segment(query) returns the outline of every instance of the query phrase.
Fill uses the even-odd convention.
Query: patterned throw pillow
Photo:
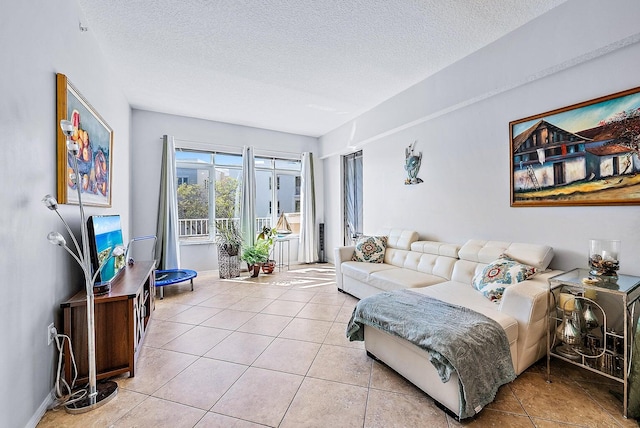
[[[386,236],[362,236],[356,243],[355,250],[351,260],[355,261],[377,263],[383,263],[388,237]]]
[[[524,281],[534,275],[538,270],[534,267],[522,264],[511,258],[505,254],[501,254],[498,259],[488,265],[479,273],[474,276],[472,283],[474,288],[479,291],[490,300],[496,303],[499,303],[506,287],[510,285]]]

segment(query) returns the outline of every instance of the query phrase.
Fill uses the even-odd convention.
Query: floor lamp
[[[58,211],[58,201],[50,195],[46,195],[42,201],[49,209],[56,212],[65,226],[75,245],[76,254],[69,248],[63,236],[57,232],[49,232],[48,239],[51,243],[62,247],[75,259],[82,269],[84,275],[86,292],[88,367],[88,387],[85,396],[64,406],[69,413],[83,413],[101,406],[117,395],[117,383],[112,381],[102,382],[97,386],[95,343],[95,302],[94,287],[97,276],[110,258],[125,255],[125,249],[120,246],[115,247],[101,264],[93,275],[90,255],[88,234],[80,186],[77,156],[79,151],[78,144],[70,138],[74,131],[72,122],[65,120],[60,120],[60,126],[66,138],[66,148],[72,159],[73,174],[70,178],[75,185],[77,191],[80,214],[80,220],[82,247],[81,249],[68,224]]]

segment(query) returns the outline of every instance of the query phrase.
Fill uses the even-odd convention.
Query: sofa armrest
[[[538,275],[533,278],[506,288],[502,297],[499,310],[504,313],[516,319],[518,323],[518,365],[515,369],[518,374],[540,358],[546,351],[546,331],[548,308],[549,278],[560,273],[560,271],[549,271]]]
[[[336,282],[338,290],[343,290],[343,278],[341,270],[341,265],[343,262],[351,260],[353,253],[355,250],[355,246],[343,246],[334,248],[334,254],[336,278]]]
[[[540,275],[525,281],[506,287],[500,305],[500,311],[507,313],[512,316],[517,317],[520,315],[530,315],[531,304],[535,301],[541,299],[545,299],[549,290],[549,285],[546,279],[548,275],[543,273],[544,277]]]

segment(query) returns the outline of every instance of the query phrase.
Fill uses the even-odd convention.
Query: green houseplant
[[[269,245],[267,241],[259,238],[254,245],[244,247],[242,253],[241,259],[247,263],[249,271],[252,277],[258,276],[262,264],[268,260],[269,256]]]
[[[271,254],[273,250],[274,240],[277,234],[276,228],[270,228],[266,225],[256,239],[266,241],[268,248],[268,258],[262,265],[262,269],[264,273],[268,274],[272,273],[275,269],[275,260],[271,259]]]
[[[230,220],[226,221],[217,220],[215,224],[216,226],[216,235],[215,239],[218,246],[218,252],[219,272],[220,278],[228,279],[240,276],[240,267],[238,255],[242,244],[242,237],[234,221]]]

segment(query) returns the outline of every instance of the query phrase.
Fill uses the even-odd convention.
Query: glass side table
[[[558,358],[624,384],[623,400],[624,416],[627,417],[628,405],[628,378],[630,371],[636,315],[635,307],[640,297],[640,277],[619,274],[615,277],[598,277],[590,275],[589,269],[575,269],[549,278],[549,327],[547,331],[547,381],[550,382],[550,365],[551,357]]]

